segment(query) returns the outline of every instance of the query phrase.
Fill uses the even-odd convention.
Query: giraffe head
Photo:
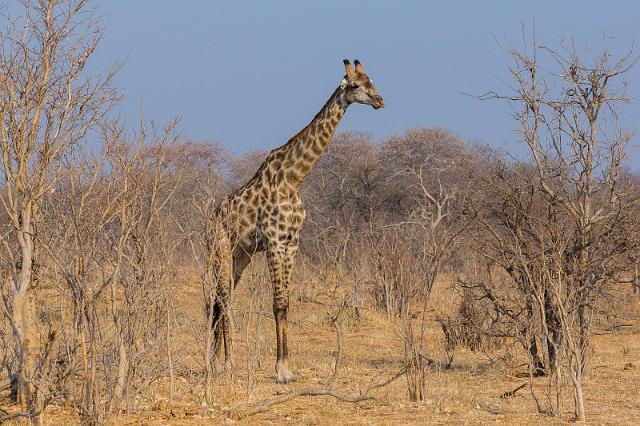
[[[358,60],[354,61],[355,69],[350,63],[346,58],[343,62],[347,73],[342,81],[341,86],[345,92],[347,103],[359,103],[372,106],[375,109],[384,108],[384,103],[383,98],[379,95],[372,81],[365,72],[361,64]]]

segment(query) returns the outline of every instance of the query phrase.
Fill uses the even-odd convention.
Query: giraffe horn
[[[355,71],[353,67],[351,65],[348,59],[344,59],[343,61],[347,75],[349,79],[353,79],[355,76]]]
[[[355,67],[355,71],[359,73],[365,74],[364,68],[363,67],[361,63],[356,59],[354,62]]]

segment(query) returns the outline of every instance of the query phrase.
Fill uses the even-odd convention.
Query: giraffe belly
[[[305,215],[304,209],[300,205],[293,209],[291,205],[284,205],[272,210],[270,214],[266,216],[264,221],[260,225],[261,233],[267,245],[288,245],[292,244],[297,245],[298,234],[303,224]]]
[[[258,252],[266,250],[266,240],[262,234],[257,227],[255,227],[248,231],[243,232],[242,236],[238,240],[237,246],[246,252],[251,255]]]

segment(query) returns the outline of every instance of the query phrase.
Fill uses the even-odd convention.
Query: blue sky
[[[481,93],[487,90],[505,88],[500,79],[508,79],[509,59],[494,39],[519,38],[521,22],[528,24],[535,18],[539,37],[551,46],[561,38],[573,37],[578,45],[602,46],[602,31],[615,38],[615,47],[621,51],[631,46],[639,37],[640,0],[597,1],[593,0],[481,1],[294,1],[221,1],[111,0],[102,4],[107,32],[92,64],[94,71],[105,67],[116,58],[129,57],[116,82],[126,96],[120,111],[134,125],[142,102],[146,118],[161,122],[181,115],[180,133],[194,140],[215,139],[237,154],[256,148],[267,149],[283,144],[315,115],[343,77],[342,58],[359,58],[385,100],[386,108],[378,111],[359,105],[352,106],[337,130],[359,130],[381,139],[411,127],[436,125],[449,129],[466,139],[518,151],[517,133],[507,104],[475,101],[459,92]],[[638,102],[624,109],[622,123],[627,128],[637,128],[640,123],[640,106]],[[632,97],[640,97],[640,65],[629,76]],[[640,160],[637,148],[633,159]]]

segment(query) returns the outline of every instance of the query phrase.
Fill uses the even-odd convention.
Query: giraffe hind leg
[[[230,330],[230,318],[228,312],[228,302],[223,301],[221,295],[217,293],[213,315],[212,328],[214,335],[214,354],[217,364],[220,364],[224,363],[224,370],[230,370],[232,363],[232,338]]]
[[[211,328],[214,340],[214,350],[213,354],[217,364],[221,363],[223,357],[222,352],[224,347],[224,364],[225,370],[229,370],[232,362],[232,344],[230,312],[231,292],[233,288],[232,281],[232,263],[230,245],[229,241],[225,233],[217,228],[211,247],[210,260],[210,269],[212,281],[212,286],[214,294]]]

